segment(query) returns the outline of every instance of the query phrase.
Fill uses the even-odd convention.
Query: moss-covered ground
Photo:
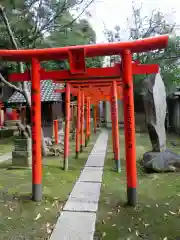
[[[151,149],[150,141],[146,133],[136,134],[137,152],[138,180],[138,186],[137,190],[138,196],[136,208],[129,207],[125,206],[126,200],[126,181],[125,164],[124,141],[124,135],[121,131],[120,143],[121,149],[121,155],[122,173],[116,173],[112,171],[113,162],[112,160],[113,156],[112,151],[112,140],[110,135],[104,171],[102,187],[96,226],[96,233],[94,239],[99,240],[101,239],[106,240],[134,240],[138,239],[159,240],[176,240],[180,239],[180,173],[147,174],[143,172],[139,164],[141,158],[143,153]],[[180,154],[180,147],[179,140],[176,136],[170,135],[168,138],[168,148]],[[178,142],[177,146],[172,146],[171,141]]]
[[[92,136],[88,146],[89,147],[84,148],[84,152],[79,155],[79,159],[75,159],[75,143],[74,141],[70,143],[71,152],[69,160],[69,170],[66,172],[62,170],[63,162],[63,156],[57,157],[49,157],[44,159],[43,174],[43,201],[40,203],[31,202],[31,192],[32,188],[31,179],[31,169],[13,169],[9,168],[11,165],[11,161],[0,164],[0,239],[5,240],[22,240],[33,240],[48,239],[54,226],[63,206],[67,199],[69,194],[71,191],[76,180],[79,176],[81,170],[96,140],[96,136]]]

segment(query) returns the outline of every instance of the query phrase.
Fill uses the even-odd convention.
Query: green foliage
[[[179,63],[180,53],[179,55],[180,49],[180,37],[176,36],[173,41],[170,41],[168,46],[165,50],[152,51],[147,53],[133,54],[133,60],[138,60],[142,63],[155,63],[159,64],[161,70],[161,74],[163,78],[167,91],[167,92],[171,92],[171,91],[176,85],[180,85],[180,70]],[[174,23],[170,24],[166,19],[165,15],[159,11],[153,10],[151,16],[143,16],[143,7],[139,8],[133,7],[133,13],[132,18],[128,25],[129,37],[130,35],[130,40],[134,40],[139,39],[156,36],[156,35],[171,34],[176,34],[176,24]],[[105,34],[108,41],[112,42],[113,41],[120,41],[120,27],[116,26],[114,30],[105,30]],[[147,76],[143,75],[134,75],[135,90],[135,94],[139,94],[141,91],[141,86],[142,80]]]
[[[172,42],[170,41],[168,46],[166,49],[139,54],[134,54],[134,59],[138,60],[142,63],[155,63],[159,64],[161,70],[160,71],[164,81],[167,91],[167,93],[171,91],[175,86],[175,85],[179,85],[179,76],[180,70],[178,60],[180,56],[178,53],[180,49],[180,39],[177,35]],[[132,39],[151,37],[155,35],[172,34],[176,33],[176,23],[169,24],[166,20],[165,15],[158,11],[153,11],[151,17],[142,18],[142,8],[138,9],[133,7],[133,13],[134,25],[129,29],[131,38]],[[141,88],[141,84],[142,80],[145,76],[134,76],[135,86],[135,90],[138,94]]]
[[[103,57],[97,57],[93,58],[87,58],[86,61],[86,65],[88,68],[93,67],[99,68],[102,67],[103,59]]]
[[[37,48],[58,47],[62,47],[72,45],[82,45],[96,43],[96,35],[94,31],[87,20],[78,18],[79,9],[86,10],[86,6],[92,2],[91,0],[85,0],[81,1],[77,0],[72,1],[56,0],[45,0],[41,1],[37,0],[2,0],[1,5],[5,8],[8,19],[19,48]],[[1,20],[0,27],[0,48],[7,49],[11,49],[13,48],[4,23]],[[62,61],[53,61],[42,63],[42,66],[48,69],[63,69],[68,68],[68,62]],[[102,58],[96,58],[94,59],[87,59],[87,66],[91,67],[102,66]],[[17,65],[13,63],[5,63],[11,67],[11,71],[17,71]],[[70,10],[74,10],[77,15],[76,19],[70,12]]]

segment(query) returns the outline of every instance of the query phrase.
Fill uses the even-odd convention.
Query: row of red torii
[[[133,84],[133,74],[149,74],[158,72],[158,65],[154,64],[142,64],[132,61],[132,54],[156,50],[167,47],[169,39],[169,35],[164,35],[156,37],[133,41],[113,43],[78,46],[72,46],[60,48],[19,50],[0,50],[1,59],[7,61],[16,61],[31,62],[31,72],[19,73],[12,74],[8,77],[10,81],[31,81],[31,113],[32,135],[32,199],[35,201],[42,201],[42,166],[41,143],[41,111],[40,88],[40,80],[44,80],[51,79],[55,82],[62,83],[66,83],[65,93],[66,109],[65,126],[64,167],[67,168],[69,149],[70,103],[70,94],[77,96],[78,108],[78,113],[84,114],[81,108],[86,98],[87,106],[91,103],[95,104],[102,99],[111,101],[112,123],[112,132],[114,141],[113,148],[117,172],[120,168],[119,141],[118,121],[117,108],[117,97],[122,98],[124,107],[124,122],[125,144],[126,162],[127,184],[127,201],[129,205],[136,205],[136,199],[137,178],[136,167],[136,152],[135,129],[134,107]],[[85,58],[100,56],[109,56],[112,55],[121,55],[121,64],[117,64],[113,67],[99,68],[86,68]],[[70,70],[48,71],[45,70],[40,67],[40,61],[61,60],[64,59],[69,59]],[[81,129],[81,139],[83,128],[79,125],[84,125],[83,118],[78,117],[77,129]],[[90,91],[91,86],[95,90],[99,86],[101,91]],[[96,97],[102,92],[102,96]],[[91,117],[87,114],[87,119]],[[118,90],[122,90],[120,94]]]

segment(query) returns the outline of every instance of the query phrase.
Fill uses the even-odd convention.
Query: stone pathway
[[[53,232],[51,236],[50,240],[93,240],[94,232],[95,232],[96,214],[98,207],[98,203],[100,194],[100,190],[102,181],[103,170],[106,153],[108,135],[108,131],[103,131],[99,136],[89,156],[84,168],[71,193],[68,200],[65,205],[57,222]]]
[[[0,163],[4,162],[8,160],[12,159],[12,152],[7,152],[9,153],[6,153],[0,156]]]

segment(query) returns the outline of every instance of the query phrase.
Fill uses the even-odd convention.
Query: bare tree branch
[[[17,44],[13,36],[13,32],[12,31],[7,17],[5,13],[5,8],[4,7],[0,5],[0,13],[7,28],[11,41],[13,45],[17,50],[18,48]]]
[[[30,31],[32,32],[32,35],[34,35],[38,29],[39,26],[38,25],[39,20],[38,17],[38,12],[35,20],[35,23],[34,30]],[[39,2],[38,9],[40,9],[43,3],[43,0],[40,0]]]
[[[45,31],[48,25],[50,26],[51,23],[55,21],[58,17],[70,8],[70,7],[68,4],[66,7],[66,0],[64,0],[64,1],[63,5],[59,4],[58,7],[57,11],[55,15],[56,16],[51,17],[53,18],[49,20],[47,24],[43,25],[40,30],[40,32],[44,31],[44,29]]]
[[[82,15],[86,10],[94,1],[95,0],[92,0],[87,4],[86,5],[83,9],[78,15],[77,17],[72,20],[72,21],[67,24],[60,26],[59,30],[60,32],[60,29],[63,29],[68,27],[72,25],[73,25],[73,23],[77,21]],[[52,30],[52,26],[49,26],[48,23],[45,27],[44,29],[43,27],[43,33],[45,33],[49,31],[51,28]],[[56,27],[58,27],[57,25]]]
[[[24,95],[23,91],[18,87],[12,84],[5,79],[1,73],[0,74],[0,79],[4,84],[18,92]]]
[[[5,80],[2,75],[0,77],[3,82],[8,86],[12,88],[21,93],[25,98],[28,106],[30,109],[31,104],[31,100],[29,91],[28,91],[26,82],[23,82],[21,86],[22,86],[22,90],[20,87],[17,87]],[[9,33],[10,39],[12,44],[15,49],[18,49],[18,46],[15,39],[12,31],[7,17],[5,12],[5,8],[1,6],[0,7],[0,13],[2,17],[4,22],[7,29],[8,35]],[[19,66],[21,74],[22,73],[24,73],[24,69],[23,64],[22,62],[19,62]]]
[[[0,5],[0,13],[2,17],[8,32],[10,39],[12,44],[15,49],[18,49],[18,46],[14,37],[14,35],[12,31],[7,17],[5,12],[5,8],[4,7]],[[24,71],[22,62],[20,62],[19,65],[21,73],[25,72]]]

